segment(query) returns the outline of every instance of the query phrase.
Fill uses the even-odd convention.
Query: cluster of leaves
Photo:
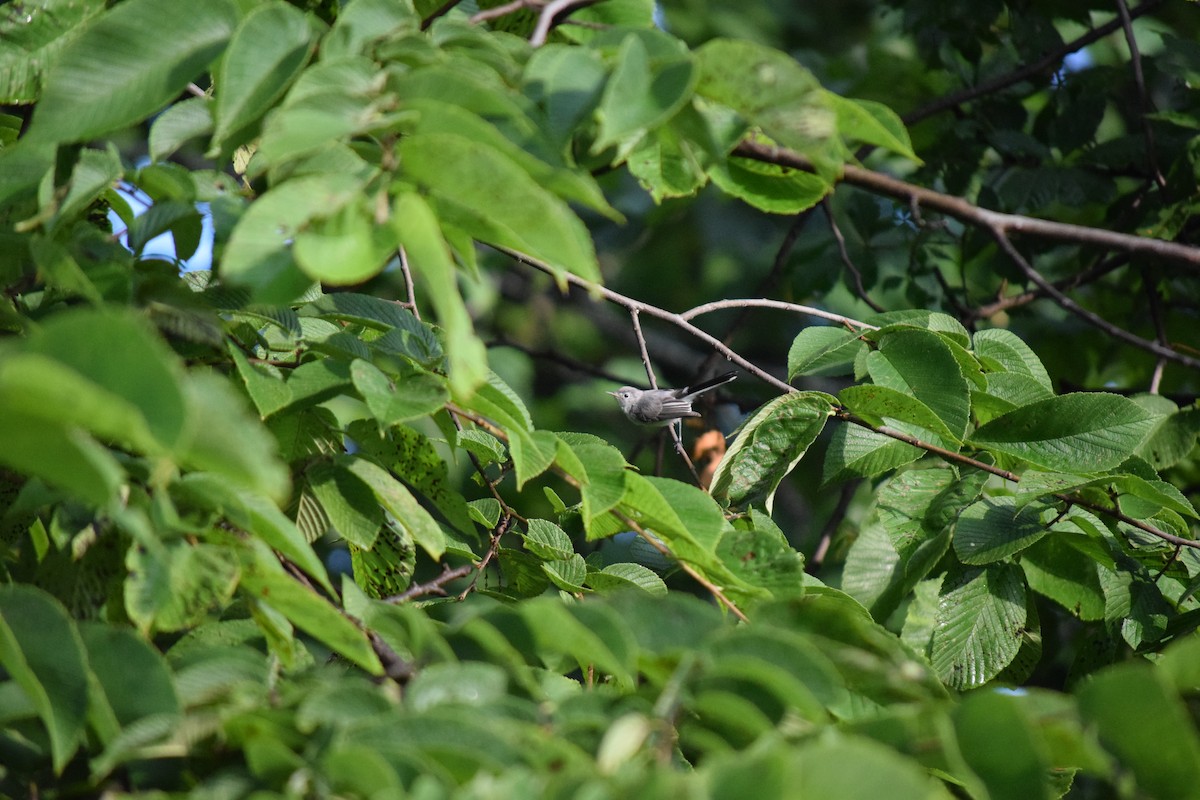
[[[614,0],[576,11],[540,48],[502,29],[528,30],[536,16],[481,26],[435,2],[368,0],[334,3],[43,0],[9,5],[0,31],[18,45],[0,56],[0,96],[35,108],[28,126],[6,115],[0,158],[0,575],[0,793],[69,796],[102,790],[268,796],[743,796],[748,782],[764,797],[1059,796],[1077,778],[1119,784],[1127,773],[1150,795],[1188,797],[1200,783],[1200,740],[1183,698],[1196,690],[1199,560],[1188,546],[1195,507],[1160,473],[1188,459],[1200,428],[1196,413],[1158,397],[1058,392],[1034,351],[1006,329],[971,331],[944,313],[890,312],[851,327],[805,329],[788,353],[788,376],[853,376],[841,392],[791,391],[755,410],[732,441],[709,492],[675,479],[641,475],[602,437],[540,428],[512,384],[494,372],[460,281],[489,282],[481,242],[540,266],[560,285],[599,286],[600,269],[590,228],[624,219],[594,174],[616,169],[659,201],[691,196],[708,185],[763,212],[800,213],[824,199],[860,146],[919,161],[900,119],[882,103],[839,97],[785,53],[744,40],[716,39],[694,49],[653,25],[651,2]],[[835,588],[809,574],[773,511],[778,487],[817,441],[826,442],[823,484],[883,478]],[[1025,683],[1041,659],[1046,601],[1093,630],[1100,651],[1076,662],[1074,690],[997,694],[992,686]],[[800,152],[812,170],[789,169],[730,154],[744,140]],[[180,273],[202,242],[202,204],[214,226],[213,269]],[[136,167],[116,145],[143,139],[147,160]],[[118,186],[133,186],[151,202],[137,215]],[[148,243],[168,233],[177,258],[153,255]],[[1134,711],[1157,726],[1153,741],[1127,719]],[[1105,666],[1134,650],[1159,660]],[[197,145],[210,162],[188,168]],[[333,568],[345,552],[353,575]]]

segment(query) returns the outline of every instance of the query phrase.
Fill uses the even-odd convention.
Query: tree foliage
[[[0,15],[0,452],[0,794],[7,796],[410,797],[771,797],[1196,797],[1200,791],[1197,479],[1196,231],[1199,23],[1187,4],[863,2],[724,6],[704,0],[498,3],[419,0],[21,0]],[[694,461],[654,458],[603,391],[644,375],[683,386],[726,359],[740,370],[738,420],[696,438]]]

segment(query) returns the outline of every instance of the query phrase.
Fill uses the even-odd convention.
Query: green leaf
[[[144,426],[157,442],[169,447],[177,443],[184,431],[186,422],[185,400],[180,379],[182,372],[177,358],[143,321],[128,313],[81,310],[55,316],[27,341],[26,350],[58,361],[101,389],[127,401],[144,418]],[[148,448],[150,444],[139,437],[134,440],[139,447]],[[87,403],[89,398],[70,397],[63,400]],[[100,435],[111,435],[113,431],[99,430]],[[30,385],[25,391],[35,391],[37,387]]]
[[[447,463],[439,453],[431,439],[414,429],[406,426],[397,426],[385,431],[366,420],[353,423],[347,428],[347,433],[357,444],[360,452],[370,456],[373,460],[404,480],[407,485],[426,499],[460,532],[473,537],[475,533],[463,495],[456,488],[450,477]]]
[[[1018,508],[1012,497],[988,497],[969,506],[959,515],[954,534],[954,548],[961,561],[966,564],[976,565],[992,563],[1025,549],[1050,532],[1041,519],[1044,507],[1034,503]]]
[[[33,587],[9,584],[0,587],[0,664],[31,701],[49,736],[54,771],[60,774],[82,739],[88,700],[88,671],[84,647],[76,628],[63,607],[47,593]]]
[[[289,4],[275,0],[256,5],[242,20],[233,34],[215,75],[215,123],[214,139],[219,147],[228,147],[230,137],[258,120],[284,92],[299,73],[312,51],[311,33],[308,21],[303,13]]]
[[[0,450],[0,462],[22,473],[39,477],[95,507],[102,507],[115,498],[126,476],[122,468],[109,450],[80,430],[8,407],[7,398],[0,397],[0,440],[5,444]]]
[[[655,572],[639,564],[626,562],[609,565],[602,570],[589,572],[586,579],[587,585],[598,592],[613,592],[635,587],[656,598],[664,598],[668,596],[667,586]]]
[[[880,147],[913,160],[919,164],[923,163],[913,150],[911,140],[901,119],[890,107],[876,101],[845,98],[831,92],[825,92],[825,99],[836,113],[838,132],[844,138]]]
[[[291,390],[277,368],[251,363],[238,346],[231,341],[228,346],[229,353],[245,386],[246,392],[263,419],[291,404],[293,399]]]
[[[370,487],[342,464],[316,464],[308,470],[307,475],[312,493],[320,503],[329,521],[337,532],[349,543],[365,549],[371,549],[383,523],[383,513]]]
[[[556,140],[565,143],[573,134],[578,123],[594,109],[605,86],[607,73],[599,55],[591,50],[555,43],[549,43],[533,52],[522,75],[525,93],[545,109],[545,127]]]
[[[909,424],[929,431],[950,441],[957,439],[942,420],[926,405],[915,397],[883,385],[865,384],[846,388],[839,393],[838,397],[849,411],[858,417],[877,425],[890,425],[897,421]]]
[[[918,459],[924,453],[919,448],[854,424],[846,423],[834,429],[826,456],[823,472],[823,484],[828,485],[857,477],[873,477]]]
[[[383,675],[383,668],[365,633],[327,600],[285,574],[262,570],[253,570],[246,573],[243,579],[243,587],[258,601],[280,612],[292,623],[372,675]]]
[[[553,464],[558,448],[558,438],[550,431],[537,431],[527,432],[520,429],[510,430],[509,449],[516,473],[517,487],[521,488],[529,481],[546,471]]]
[[[693,196],[706,182],[705,170],[702,165],[706,158],[696,145],[681,136],[674,126],[667,125],[649,132],[640,139],[629,153],[626,162],[627,169],[658,203],[667,198]]]
[[[926,405],[944,422],[954,439],[961,440],[965,433],[969,419],[970,399],[968,384],[948,343],[935,332],[904,327],[885,334],[880,338],[879,350],[868,354],[867,363],[873,382],[912,396]]]
[[[571,593],[578,593],[584,591],[584,584],[587,572],[586,564],[582,556],[573,552],[570,557],[560,560],[549,560],[541,562],[541,567],[553,584],[563,591]]]
[[[538,557],[548,560],[561,560],[570,559],[576,554],[570,539],[564,531],[556,525],[546,520],[538,519],[530,519],[527,524],[528,531],[524,536],[526,549]]]
[[[130,574],[124,585],[124,600],[127,613],[143,633],[180,631],[198,624],[212,611],[228,602],[238,583],[240,572],[236,553],[227,547],[202,543],[192,544],[177,541],[150,547],[135,547],[127,553],[125,564]]]
[[[1026,343],[1010,331],[998,327],[975,332],[972,336],[973,350],[989,371],[1003,370],[1003,372],[1030,377],[1047,390],[1053,389],[1050,379],[1041,361]]]
[[[570,447],[577,461],[586,466],[586,476],[575,476],[581,481],[582,511],[585,528],[589,539],[598,538],[609,535],[612,531],[602,530],[604,521],[609,519],[606,515],[620,502],[625,492],[625,473],[629,465],[621,453],[602,439],[584,434],[566,432],[557,434],[562,447]],[[559,455],[557,459],[560,465],[568,460]]]
[[[232,283],[250,288],[258,301],[265,303],[291,303],[311,286],[311,280],[300,272],[292,256],[290,243],[309,220],[331,214],[357,198],[362,188],[362,180],[356,176],[342,173],[327,173],[297,177],[273,187],[253,202],[238,221],[228,242],[220,268],[222,276]]]
[[[718,39],[707,42],[696,51],[701,76],[695,92],[735,110],[751,123],[759,126],[775,141],[804,153],[817,162],[818,174],[831,179],[844,154],[844,146],[834,140],[837,130],[836,114],[814,76],[789,55],[764,45],[744,40]]]
[[[855,361],[866,345],[855,332],[836,327],[815,325],[803,328],[793,341],[788,354],[788,380],[793,380],[798,376],[838,376],[852,374]]]
[[[106,4],[101,0],[88,0],[84,2],[43,0],[35,6],[9,5],[9,9],[0,20],[0,37],[7,45],[0,53],[0,102],[7,104],[24,104],[36,102],[40,91],[41,79],[46,66],[53,63],[61,50],[90,18],[106,9]]]
[[[601,189],[589,173],[571,169],[560,162],[557,154],[549,143],[542,141],[542,132],[519,116],[499,122],[504,130],[481,116],[443,98],[409,98],[404,106],[420,113],[413,133],[434,136],[448,134],[468,137],[482,145],[499,151],[527,172],[530,177],[565,200],[582,205],[621,223],[624,218],[608,204]],[[455,94],[449,93],[445,97],[454,98]]]
[[[287,467],[280,459],[276,442],[267,430],[253,417],[225,378],[213,373],[195,372],[189,374],[183,385],[188,416],[188,425],[183,437],[175,449],[175,455],[181,464],[220,475],[249,491],[257,493],[278,503],[284,502],[290,492],[290,475]]]
[[[988,692],[969,694],[954,714],[954,726],[962,756],[971,769],[986,785],[990,796],[996,800],[1021,800],[1051,797],[1049,752],[1041,733],[1022,707],[1024,698]]]
[[[247,491],[232,480],[210,473],[193,473],[180,479],[174,487],[188,495],[203,506],[219,510],[229,516],[231,522],[258,537],[267,545],[281,553],[312,577],[325,589],[333,591],[323,564],[294,523],[265,498]]]
[[[412,192],[405,192],[396,199],[394,211],[394,224],[414,270],[428,291],[440,323],[446,334],[450,388],[455,397],[469,396],[485,379],[487,366],[486,349],[475,335],[473,325],[457,283],[456,271],[437,220],[429,206],[421,196]]]
[[[440,220],[456,225],[478,241],[510,247],[544,261],[554,270],[560,286],[566,288],[563,272],[571,272],[585,279],[599,282],[601,278],[591,238],[582,222],[562,200],[546,191],[516,163],[499,151],[459,135],[445,134],[434,136],[419,134],[403,138],[398,147],[406,174],[431,191]],[[402,224],[405,214],[396,212]]]
[[[1012,456],[1051,471],[1088,473],[1113,469],[1130,457],[1154,427],[1154,416],[1125,397],[1102,393],[1074,393],[1037,402],[1014,410],[977,429],[970,439],[972,443],[992,451]]]
[[[770,512],[776,490],[785,476],[791,472],[823,429],[833,409],[830,396],[814,392],[798,392],[781,396],[764,406],[742,425],[712,478],[711,492],[714,497],[728,500],[731,505],[740,506],[760,502]]]
[[[1147,796],[1181,798],[1200,798],[1200,741],[1187,707],[1160,671],[1139,663],[1128,663],[1108,668],[1082,685],[1078,692],[1080,712],[1085,720],[1096,726],[1102,743],[1120,759],[1120,763],[1132,771],[1139,787]],[[1146,726],[1129,724],[1133,719],[1153,721],[1153,735],[1148,735]]]
[[[770,213],[794,215],[813,207],[832,191],[832,184],[819,175],[749,159],[730,157],[709,167],[708,174],[716,186],[726,193],[742,200],[755,208]]]
[[[1163,415],[1157,418],[1151,432],[1136,450],[1136,454],[1147,460],[1155,468],[1161,470],[1175,465],[1185,458],[1195,447],[1200,428],[1200,408],[1192,407],[1177,411],[1173,403],[1157,396],[1137,396],[1131,399],[1155,413]]]
[[[637,31],[626,35],[616,55],[616,63],[598,108],[599,125],[593,151],[598,152],[610,146],[618,146],[618,159],[645,132],[671,117],[690,100],[697,77],[693,62],[685,46],[676,39],[658,31]],[[642,39],[648,35],[661,39],[653,58]],[[673,57],[664,57],[664,52],[673,52]]]
[[[181,5],[173,0],[127,0],[101,15],[66,47],[47,75],[30,134],[49,141],[80,141],[103,136],[133,124],[153,114],[174,98],[220,54],[238,21],[233,7],[224,0],[214,0],[195,7]]]
[[[1105,599],[1097,572],[1098,566],[1094,560],[1084,556],[1060,535],[1045,537],[1024,551],[1020,562],[1030,589],[1053,600],[1079,619],[1089,621],[1104,619]]]
[[[351,376],[355,387],[380,425],[387,427],[429,415],[441,409],[450,398],[444,379],[430,373],[413,369],[406,370],[400,375],[389,376],[367,361],[356,359],[351,364]]]
[[[148,141],[149,154],[152,162],[161,162],[177,151],[188,141],[211,133],[213,126],[212,115],[209,98],[190,98],[174,104],[157,116],[151,126]]]
[[[349,470],[366,484],[374,493],[377,500],[403,530],[435,560],[439,559],[445,550],[446,544],[445,535],[438,524],[404,485],[383,468],[371,461],[361,458],[354,458],[349,461]]]
[[[397,233],[392,226],[378,224],[365,200],[349,203],[328,216],[312,220],[297,232],[293,246],[295,261],[307,275],[323,284],[335,286],[354,286],[377,276],[394,256],[398,241]]]
[[[180,715],[181,708],[171,674],[163,657],[157,650],[131,630],[98,623],[84,623],[79,627],[87,652],[90,669],[97,679],[105,701],[121,727],[126,727],[141,719],[157,715]]]
[[[951,574],[943,584],[931,646],[931,662],[940,679],[950,687],[962,690],[981,686],[996,677],[1015,657],[1020,647],[1026,621],[1025,588],[1020,568],[1010,564],[993,564],[983,568],[967,568]]]

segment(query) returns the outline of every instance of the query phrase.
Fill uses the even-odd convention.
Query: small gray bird
[[[693,400],[700,395],[736,379],[736,373],[729,372],[693,386],[676,389],[660,389],[642,390],[634,387],[626,386],[609,393],[615,397],[628,419],[637,424],[651,426],[663,426],[686,417],[697,417],[702,416],[692,408]]]

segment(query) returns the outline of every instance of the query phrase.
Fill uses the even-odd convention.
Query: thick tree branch
[[[1024,234],[1057,241],[1096,246],[1135,253],[1147,254],[1200,269],[1200,249],[1168,241],[984,209],[961,198],[922,187],[848,163],[844,168],[842,182],[885,196],[940,212],[966,223],[991,231]],[[785,148],[744,140],[732,151],[734,155],[809,172],[815,171],[812,162],[804,156]]]

